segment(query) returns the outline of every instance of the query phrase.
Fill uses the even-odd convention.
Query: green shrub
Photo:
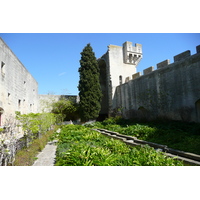
[[[171,158],[167,158],[162,152],[157,152],[152,148],[148,146],[142,147],[131,147],[127,145],[121,141],[106,137],[98,132],[90,130],[90,129],[84,126],[76,125],[67,125],[62,128],[61,133],[55,133],[53,139],[58,139],[58,144],[56,154],[56,164],[54,165],[61,166],[143,166],[141,165],[150,166],[156,165],[161,166],[169,166],[182,165],[182,162],[175,160]]]
[[[127,120],[127,124],[121,123],[122,120],[117,120],[114,118],[110,118],[101,123],[95,124],[97,128],[102,128],[121,133],[122,134],[133,136],[138,138],[144,140],[161,144],[166,145],[171,148],[172,148],[193,153],[200,154],[200,150],[199,146],[200,142],[200,124],[196,123],[190,123],[175,121],[168,121],[164,122],[159,121],[155,121],[143,123],[139,123],[131,122]]]

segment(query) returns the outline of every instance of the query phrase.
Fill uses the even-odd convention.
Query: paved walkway
[[[57,147],[55,142],[49,142],[42,151],[42,152],[39,153],[37,157],[39,158],[34,162],[35,163],[31,166],[54,166],[55,156],[56,149]]]

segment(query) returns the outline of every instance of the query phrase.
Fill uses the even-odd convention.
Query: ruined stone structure
[[[0,75],[0,126],[6,126],[9,120],[14,120],[15,116],[15,111],[19,111],[23,114],[34,112],[38,112],[38,84],[37,82],[20,61],[0,37]]]
[[[52,108],[52,106],[51,106],[53,102],[56,102],[63,98],[64,98],[77,103],[79,102],[79,97],[76,95],[53,95],[47,94],[49,95],[39,95],[39,111],[42,112],[51,112]]]
[[[136,66],[142,57],[142,52],[141,45],[136,44],[136,46],[129,49],[126,47],[132,46],[130,42],[127,42],[121,47],[110,45],[108,48],[108,52],[99,59],[99,63],[101,74],[101,79],[102,90],[104,95],[102,103],[102,109],[101,114],[110,115],[112,111],[120,108],[123,116],[127,118],[136,117],[144,117],[148,119],[159,117],[165,117],[176,120],[193,121],[200,122],[200,46],[197,46],[197,54],[191,55],[190,51],[186,51],[178,55],[174,56],[174,63],[170,64],[170,60],[166,60],[157,64],[157,68],[154,72],[154,67],[152,66],[144,70],[142,76],[140,72],[136,73]],[[135,57],[136,62],[133,61]]]
[[[102,106],[100,114],[100,118],[104,118],[108,116],[113,108],[115,107],[113,100],[116,88],[118,86],[124,83],[129,81],[131,78],[131,74],[137,73],[136,72],[136,67],[142,58],[142,45],[140,44],[135,44],[135,46],[132,45],[132,42],[124,42],[123,47],[114,45],[110,45],[108,46],[108,50],[102,57],[98,59],[98,63],[100,68],[100,82],[102,90],[103,95]]]

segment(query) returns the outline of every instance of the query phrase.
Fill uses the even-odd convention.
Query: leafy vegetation
[[[16,112],[16,118],[20,124],[19,125],[22,129],[24,132],[24,138],[26,142],[26,147],[20,150],[16,153],[15,158],[14,165],[17,166],[28,166],[32,165],[35,159],[35,157],[38,153],[40,151],[44,148],[49,138],[53,133],[53,131],[47,131],[55,124],[56,120],[56,116],[54,114],[50,113],[38,113],[20,114],[20,112]]]
[[[35,139],[28,148],[25,148],[21,150],[19,150],[15,156],[14,166],[32,166],[35,160],[37,155],[45,146],[49,140],[50,136],[55,132],[52,130],[49,131],[42,135],[42,137]]]
[[[171,148],[172,148],[193,153],[200,154],[200,150],[199,146],[200,142],[200,124],[196,123],[189,123],[177,121],[157,121],[138,123],[139,122],[134,122],[117,117],[118,118],[110,118],[101,122],[97,122],[93,125],[89,125],[90,127],[93,126],[109,130],[114,131],[127,135],[134,136],[140,139],[161,144],[166,145]]]
[[[88,43],[86,47],[85,47],[81,53],[80,68],[79,67],[80,78],[78,87],[79,91],[80,103],[80,112],[81,120],[84,121],[92,120],[97,118],[99,114],[99,112],[101,108],[101,99],[102,95],[99,77],[100,77],[100,72],[96,58],[92,48]]]
[[[74,102],[71,100],[65,98],[61,98],[61,99],[57,101],[52,103],[52,113],[56,114],[57,118],[57,121],[60,122],[72,120],[77,120],[79,117],[79,113],[78,115],[79,110],[78,108],[78,104]]]
[[[20,114],[20,112],[16,112],[16,119],[19,121],[19,125],[17,126],[20,126],[24,132],[25,139],[26,137],[28,142],[29,140],[30,142],[34,139],[41,136],[41,134],[45,133],[56,121],[56,118],[54,114],[50,113],[34,113],[24,114]]]
[[[66,125],[61,129],[60,133],[55,133],[51,139],[58,139],[58,144],[56,154],[56,166],[169,166],[182,165],[182,162],[173,159],[165,156],[162,152],[157,152],[152,148],[148,146],[142,147],[130,147],[121,141],[110,138],[103,135],[84,126],[78,125]]]

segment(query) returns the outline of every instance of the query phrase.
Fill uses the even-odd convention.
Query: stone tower
[[[100,113],[100,118],[102,119],[110,115],[111,112],[113,107],[113,99],[115,94],[115,90],[117,86],[124,83],[129,81],[131,78],[132,74],[136,74],[136,68],[138,64],[142,58],[142,44],[137,44],[136,43],[134,47],[131,42],[126,41],[122,46],[110,45],[108,46],[108,50],[102,57],[98,59],[98,63],[100,68],[100,81],[103,95],[101,112]]]

